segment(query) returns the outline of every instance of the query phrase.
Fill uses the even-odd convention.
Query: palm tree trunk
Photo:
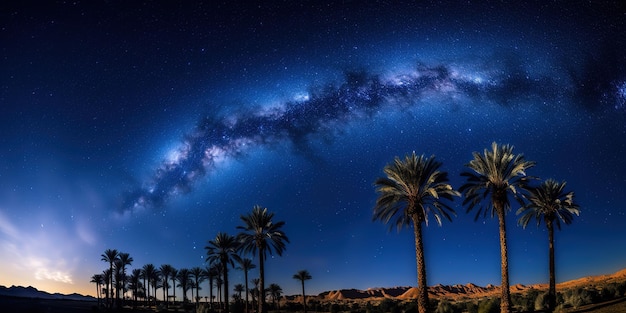
[[[176,282],[175,277],[172,277],[173,287],[173,305],[175,305],[176,301],[175,293],[176,287]]]
[[[306,297],[304,285],[304,279],[301,280],[302,286],[303,302],[303,307],[304,313],[306,313],[307,312],[306,307]]]
[[[228,281],[228,271],[227,262],[223,261],[223,267],[224,287],[225,308],[224,313],[229,313],[229,300]]]
[[[494,204],[496,207],[497,212],[499,221],[499,231],[501,255],[501,313],[510,313],[511,302],[509,285],[508,264],[508,253],[506,237],[506,233],[505,214],[503,206]]]
[[[554,233],[552,221],[548,222],[550,223],[546,223],[548,229],[549,239],[549,280],[548,303],[548,309],[551,313],[556,306],[556,294],[555,271],[555,266],[554,243]]]
[[[248,313],[249,313],[249,308],[248,299],[249,295],[248,282],[248,271],[246,270],[244,271],[245,287],[246,294],[245,307],[245,312]]]
[[[265,303],[265,299],[264,278],[264,251],[259,250],[259,255],[259,292],[258,309],[257,313],[267,313],[264,311]]]
[[[418,277],[418,293],[417,297],[418,313],[424,313],[428,312],[428,300],[427,283],[425,265],[423,242],[422,233],[422,222],[418,219],[418,215],[413,214],[412,219],[414,226],[414,231],[417,269]]]

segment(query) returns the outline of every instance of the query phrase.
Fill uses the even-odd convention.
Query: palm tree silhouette
[[[236,284],[234,287],[233,291],[237,293],[237,295],[236,296],[238,301],[241,301],[242,299],[242,294],[245,290],[245,288],[243,284]]]
[[[280,299],[282,293],[282,289],[278,284],[272,283],[268,288],[270,295],[271,295],[274,308],[280,311],[280,303],[279,299]],[[276,304],[278,300],[278,307]]]
[[[134,302],[133,307],[135,307],[137,300],[138,293],[141,286],[140,279],[141,281],[141,269],[133,269],[130,279],[131,288],[133,291]]]
[[[509,313],[511,306],[509,284],[505,213],[511,209],[509,195],[516,199],[523,207],[523,202],[520,196],[522,191],[528,188],[528,181],[534,178],[526,176],[526,170],[534,166],[535,162],[525,160],[523,154],[513,155],[513,146],[507,145],[499,145],[493,141],[491,150],[485,149],[483,154],[473,152],[473,158],[466,166],[473,170],[464,172],[461,175],[467,178],[467,182],[458,189],[466,196],[462,204],[468,206],[467,212],[477,207],[476,221],[482,212],[485,218],[489,213],[492,218],[495,214],[498,218],[501,256],[501,313]]]
[[[448,183],[447,173],[439,170],[441,163],[434,160],[434,156],[427,158],[422,155],[418,157],[414,152],[403,160],[398,157],[384,168],[385,177],[378,178],[375,183],[379,195],[374,208],[373,220],[380,220],[385,223],[389,223],[393,219],[394,223],[389,225],[390,229],[395,225],[399,230],[406,225],[413,224],[418,278],[418,295],[417,300],[419,313],[427,313],[428,297],[422,231],[422,223],[428,224],[428,214],[432,215],[440,227],[443,218],[451,220],[450,214],[455,214],[454,210],[441,199],[452,201],[454,196],[460,195]]]
[[[214,264],[212,264],[205,268],[205,272],[204,273],[207,278],[209,282],[209,292],[210,304],[209,306],[211,310],[213,307],[213,292],[214,280],[218,274],[216,267],[218,265]]]
[[[173,269],[172,265],[168,264],[164,264],[160,266],[160,272],[163,279],[163,297],[167,307],[169,303],[168,300],[169,292],[168,287],[169,285],[168,280],[170,276]]]
[[[196,290],[196,296],[195,298],[196,304],[199,300],[199,295],[200,283],[204,281],[205,277],[203,269],[199,267],[193,267],[190,272],[190,274],[193,278],[194,283]],[[193,293],[192,296],[193,298]]]
[[[302,290],[303,298],[303,307],[304,313],[306,313],[306,297],[305,292],[304,281],[312,279],[312,277],[308,271],[306,270],[301,270],[294,274],[293,277],[295,279],[301,281]]]
[[[224,312],[229,313],[228,281],[228,267],[229,263],[234,268],[234,260],[238,260],[239,256],[236,254],[239,244],[235,237],[222,232],[217,234],[216,238],[208,242],[208,246],[206,246],[208,258],[210,262],[215,263],[219,262],[221,265],[223,273],[224,290],[225,308]]]
[[[267,208],[262,208],[258,205],[255,205],[251,213],[240,217],[244,224],[243,226],[236,227],[244,231],[238,235],[238,239],[241,244],[241,250],[245,253],[250,253],[254,256],[258,251],[259,257],[259,300],[258,313],[265,313],[265,307],[264,263],[268,253],[272,255],[275,251],[280,257],[285,249],[285,243],[289,242],[288,238],[281,229],[285,222],[281,221],[274,223],[272,220],[274,213],[268,213]]]
[[[100,287],[103,281],[103,275],[101,274],[94,274],[91,278],[91,283],[95,283],[96,285],[97,296],[98,302],[98,307],[100,307]]]
[[[530,201],[516,212],[522,215],[517,222],[525,228],[531,220],[535,219],[538,227],[543,219],[548,231],[549,249],[549,280],[548,303],[548,310],[553,311],[556,306],[556,290],[555,267],[554,244],[554,224],[560,230],[561,221],[567,225],[572,223],[574,215],[578,216],[580,212],[579,207],[573,200],[574,192],[564,192],[566,182],[558,182],[552,179],[548,179],[539,186],[535,187],[529,189],[529,193],[526,198]]]
[[[173,297],[173,303],[175,306],[176,302],[176,296],[175,292],[176,288],[176,282],[178,274],[178,270],[172,267],[171,271],[170,272],[170,276],[172,281]]]
[[[245,289],[246,294],[245,305],[245,313],[249,313],[248,300],[249,296],[248,281],[248,272],[252,269],[256,268],[256,265],[252,263],[252,260],[248,258],[242,258],[240,262],[239,261],[240,266],[237,269],[244,271]]]
[[[121,269],[121,274],[124,279],[126,278],[126,266],[128,265],[132,265],[133,260],[134,261],[132,257],[130,257],[129,253],[119,252],[118,257],[120,263]],[[121,307],[122,303],[120,300],[119,294],[119,290],[118,289],[117,294],[118,307]],[[124,284],[122,284],[122,288],[123,290]],[[122,296],[122,300],[123,302],[123,298]]]
[[[183,294],[183,303],[187,303],[187,291],[189,288],[190,276],[190,272],[187,268],[183,268],[178,270],[178,273],[176,278],[179,284],[177,285],[182,288]]]
[[[145,264],[142,269],[142,273],[144,277],[145,280],[147,280],[147,284],[144,286],[147,292],[147,297],[149,303],[150,293],[150,286],[152,286],[151,282],[155,279],[157,271],[155,266],[154,265],[150,263],[151,264]],[[156,302],[156,295],[155,297],[155,304]]]
[[[110,308],[112,304],[111,302],[112,300],[112,295],[110,295],[112,287],[113,287],[113,266],[114,262],[118,259],[119,252],[115,249],[107,249],[101,256],[101,260],[109,263],[110,267],[109,268],[109,275],[107,283],[107,306]],[[111,288],[108,287],[110,286]],[[110,298],[108,297],[111,296]]]

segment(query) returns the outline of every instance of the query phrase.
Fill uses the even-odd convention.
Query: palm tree
[[[132,273],[130,278],[131,288],[133,291],[134,302],[133,307],[135,307],[137,300],[138,292],[141,287],[140,278],[141,280],[141,269],[133,269]]]
[[[304,285],[304,281],[312,279],[312,277],[308,271],[306,270],[301,270],[294,274],[293,277],[295,279],[301,281],[303,298],[303,305],[304,313],[306,313],[306,298]]]
[[[254,256],[258,251],[259,257],[259,300],[258,313],[265,313],[265,307],[264,263],[268,253],[272,255],[275,251],[280,257],[285,249],[285,244],[289,242],[288,238],[281,229],[285,222],[281,221],[274,223],[272,220],[274,213],[269,213],[266,208],[255,205],[251,213],[240,217],[244,224],[243,226],[236,227],[244,231],[238,235],[238,239],[241,244],[241,249],[246,253],[250,253]]]
[[[217,263],[221,264],[223,275],[224,289],[225,309],[225,313],[229,313],[228,281],[228,267],[229,263],[234,268],[234,260],[238,260],[239,256],[236,254],[239,244],[235,237],[222,232],[217,234],[215,239],[208,242],[208,246],[204,247],[207,249],[208,260],[213,263]]]
[[[209,282],[209,289],[210,307],[212,310],[213,306],[213,286],[214,286],[213,282],[216,276],[218,275],[216,267],[217,265],[213,264],[206,268],[205,269],[204,273]]]
[[[170,276],[172,281],[173,297],[174,301],[173,302],[175,305],[176,301],[175,291],[176,289],[176,282],[178,274],[178,270],[172,267],[171,271],[170,272]]]
[[[125,281],[125,276],[122,271],[122,264],[120,259],[119,258],[115,261],[114,272],[115,282],[116,304],[119,309],[121,307],[120,296],[120,290],[123,289],[123,285]]]
[[[277,308],[280,312],[280,307],[279,302],[281,301],[278,301],[278,307],[276,306],[277,300],[279,300],[282,293],[282,289],[278,284],[273,283],[271,283],[268,289],[272,298],[272,300],[274,308]]]
[[[450,214],[455,214],[454,210],[447,204],[440,200],[445,199],[452,202],[454,196],[460,195],[448,183],[447,173],[439,170],[441,163],[436,161],[433,156],[429,158],[418,156],[414,152],[403,160],[398,157],[391,163],[385,166],[384,171],[387,177],[378,178],[375,183],[379,196],[376,202],[373,219],[388,223],[394,218],[394,223],[389,225],[390,229],[395,225],[399,231],[405,225],[413,224],[418,278],[418,295],[417,299],[419,313],[427,313],[428,300],[427,285],[422,232],[422,223],[428,224],[428,217],[430,213],[441,227],[442,217],[451,220]]]
[[[253,283],[254,287],[255,288],[251,290],[250,294],[252,298],[253,306],[254,307],[257,302],[257,301],[259,294],[259,278],[255,278],[250,281]]]
[[[145,264],[142,269],[142,273],[144,277],[144,279],[148,281],[147,282],[144,286],[147,292],[146,296],[149,303],[150,293],[150,286],[152,286],[151,282],[153,281],[155,277],[157,272],[156,268],[153,264],[149,263],[151,264]],[[156,300],[156,296],[155,294],[155,298]]]
[[[112,294],[110,298],[109,299],[110,291],[112,289],[113,283],[113,266],[114,262],[118,259],[119,253],[116,249],[107,249],[101,256],[101,260],[109,263],[110,266],[109,269],[110,272],[109,279],[107,282],[107,300],[112,298]],[[109,300],[107,304],[110,308],[112,303],[109,303]],[[110,289],[109,286],[111,287]]]
[[[195,298],[197,304],[199,297],[199,295],[200,283],[204,281],[205,279],[204,271],[199,267],[193,267],[190,272],[190,273],[193,278],[196,290],[196,296]]]
[[[170,276],[173,269],[172,265],[168,264],[164,264],[160,266],[160,272],[163,279],[163,297],[166,304],[166,308],[168,305],[169,285],[168,280]]]
[[[511,303],[509,286],[508,263],[506,234],[505,213],[511,209],[509,194],[523,206],[523,202],[520,196],[522,191],[528,188],[528,182],[533,178],[526,175],[526,170],[534,166],[535,162],[526,160],[522,154],[513,155],[513,146],[507,145],[499,145],[494,142],[491,150],[485,149],[483,154],[473,152],[473,158],[466,166],[473,170],[460,174],[467,178],[467,182],[458,189],[466,196],[462,204],[468,206],[467,212],[477,207],[476,220],[482,212],[484,217],[497,215],[499,223],[499,229],[501,260],[501,313],[510,313]]]
[[[189,288],[190,276],[190,272],[187,268],[183,268],[179,270],[176,278],[179,283],[178,286],[182,288],[183,294],[183,303],[187,303],[187,291]]]
[[[252,260],[248,258],[244,258],[239,262],[240,266],[237,269],[244,271],[245,289],[246,294],[245,305],[245,309],[246,313],[250,312],[249,311],[248,302],[249,295],[248,282],[248,272],[252,269],[256,268],[256,265],[252,263]]]
[[[128,265],[132,265],[133,260],[134,261],[132,257],[130,257],[129,253],[119,252],[118,256],[121,268],[122,277],[126,278],[126,266]],[[119,291],[117,291],[117,295],[118,303],[119,301]],[[117,304],[119,305],[117,306],[121,306],[121,302]],[[124,287],[122,283],[122,288]],[[122,296],[122,300],[123,302],[123,298]]]
[[[103,281],[103,275],[101,274],[94,274],[91,278],[91,283],[95,283],[96,285],[97,296],[98,302],[98,308],[100,305],[100,287]]]
[[[522,214],[517,222],[525,228],[532,219],[536,220],[538,226],[544,221],[548,230],[549,248],[549,278],[548,307],[549,311],[553,311],[556,306],[556,290],[554,244],[554,224],[560,230],[561,221],[567,225],[571,224],[574,215],[578,216],[580,212],[579,207],[574,201],[574,192],[564,192],[566,182],[558,182],[552,179],[548,179],[539,186],[529,189],[528,203],[517,211],[517,214]]]
[[[242,294],[245,290],[245,288],[243,284],[236,284],[234,287],[233,291],[237,293],[236,296],[238,301],[241,301],[242,299]]]

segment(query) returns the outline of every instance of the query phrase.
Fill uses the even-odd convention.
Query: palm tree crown
[[[523,205],[521,201],[520,192],[528,187],[528,182],[535,177],[526,176],[526,170],[534,166],[535,161],[526,161],[523,154],[513,154],[513,146],[507,145],[499,145],[493,141],[492,146],[492,150],[485,149],[482,155],[477,152],[473,152],[473,159],[466,166],[473,170],[461,173],[461,176],[466,177],[467,182],[458,189],[463,193],[465,198],[462,205],[468,205],[467,212],[469,212],[476,207],[478,209],[475,219],[478,219],[481,213],[485,216],[489,213],[491,217],[498,214],[498,210],[510,210],[509,194],[517,200]]]
[[[440,162],[435,161],[434,157],[426,158],[422,155],[417,157],[414,151],[411,156],[406,156],[404,161],[396,157],[393,163],[389,164],[384,168],[384,172],[387,176],[378,179],[375,183],[379,195],[374,210],[374,220],[380,220],[387,223],[395,217],[395,224],[399,230],[406,225],[410,225],[414,216],[421,222],[428,224],[428,214],[432,214],[438,224],[441,225],[442,217],[451,220],[450,214],[455,214],[454,210],[440,199],[452,200],[454,196],[460,195],[448,183],[447,173],[439,171]]]
[[[580,212],[579,207],[574,201],[574,192],[564,192],[566,182],[558,182],[552,179],[548,179],[539,186],[529,189],[529,194],[526,198],[530,201],[516,212],[522,214],[519,220],[519,224],[525,228],[531,220],[535,219],[540,226],[542,219],[546,225],[554,223],[559,230],[561,221],[567,225],[573,221],[574,215],[578,216]]]

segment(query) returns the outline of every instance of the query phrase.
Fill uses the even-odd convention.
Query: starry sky
[[[287,294],[299,294],[299,283],[291,275],[306,268],[314,278],[307,282],[307,294],[337,289],[416,285],[415,252],[411,227],[398,232],[371,218],[376,195],[373,184],[393,158],[411,153],[435,155],[457,189],[463,182],[460,174],[474,151],[482,151],[494,141],[514,145],[514,151],[538,163],[527,174],[566,181],[581,209],[581,215],[556,234],[557,282],[626,268],[626,160],[626,11],[620,1],[607,1],[449,2],[270,1],[228,2],[50,1],[46,4],[24,1],[4,1],[0,8],[0,285],[29,285],[51,292],[96,294],[89,278],[109,266],[99,257],[108,247],[129,253],[135,259],[130,268],[170,263],[176,268],[205,266],[206,243],[221,231],[236,235],[241,216],[258,204],[275,213],[290,241],[284,254],[266,261],[266,282],[279,284]],[[497,219],[474,219],[474,213],[466,214],[459,197],[453,204],[458,216],[439,227],[433,223],[424,229],[428,284],[500,284],[500,262]],[[532,224],[526,229],[516,226],[515,206],[507,218],[511,285],[548,282],[547,231]],[[241,271],[231,270],[231,284],[244,283]]]

